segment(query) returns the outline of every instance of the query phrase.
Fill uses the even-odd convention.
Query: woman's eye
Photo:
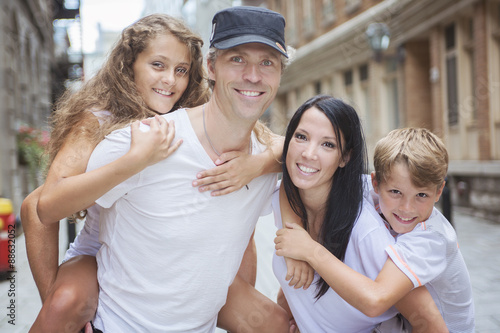
[[[395,189],[388,191],[393,194],[398,194],[402,193],[398,190],[393,190]]]
[[[154,62],[152,63],[153,67],[159,68],[163,68],[163,64],[160,62]]]
[[[306,139],[305,135],[297,133],[296,132],[295,137],[296,139],[301,140],[306,140]]]
[[[235,57],[232,57],[232,61],[240,63],[241,61],[242,63],[242,58],[237,56],[233,56]]]
[[[325,142],[323,145],[326,147],[331,148],[335,148],[336,146],[334,143],[330,142]]]
[[[420,198],[425,198],[429,196],[425,193],[419,193],[416,195]]]
[[[263,61],[263,65],[266,66],[272,66],[273,62],[272,64],[272,61],[268,60],[264,60],[266,61]]]

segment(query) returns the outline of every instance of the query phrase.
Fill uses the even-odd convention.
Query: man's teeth
[[[169,96],[173,94],[172,92],[158,89],[153,88],[154,91],[162,95]]]
[[[302,165],[300,165],[298,166],[301,171],[308,173],[313,173],[317,171],[317,169],[310,168]]]
[[[252,97],[259,96],[260,94],[260,92],[250,91],[240,91],[240,93],[246,96]]]

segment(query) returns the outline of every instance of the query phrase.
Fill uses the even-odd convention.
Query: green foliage
[[[27,166],[31,177],[35,184],[37,184],[37,176],[40,171],[45,170],[47,163],[47,156],[44,154],[45,148],[48,143],[50,136],[48,131],[36,129],[28,126],[21,126],[18,131],[16,139],[17,139],[17,145],[19,164]]]

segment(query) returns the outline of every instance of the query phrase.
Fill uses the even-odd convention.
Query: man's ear
[[[208,75],[210,80],[215,81],[215,63],[210,60],[207,60],[207,67]]]
[[[376,174],[374,170],[372,173],[371,171],[371,177],[373,189],[374,189],[375,193],[379,194],[379,191],[378,186],[379,186],[378,182],[376,178]]]

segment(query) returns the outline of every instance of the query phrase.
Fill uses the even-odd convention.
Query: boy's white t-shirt
[[[413,283],[416,288],[422,285],[427,287],[443,317],[450,332],[474,332],[475,325],[474,314],[474,307],[471,283],[467,267],[458,246],[456,232],[447,219],[434,207],[428,220],[417,224],[411,232],[398,235],[394,245],[387,247],[387,253],[398,267]]]
[[[102,246],[97,255],[100,294],[95,326],[105,332],[210,332],[215,329],[218,312],[225,302],[228,289],[238,270],[242,257],[259,216],[270,212],[270,199],[276,183],[276,174],[258,177],[240,190],[224,196],[214,197],[207,193],[201,193],[191,185],[197,172],[214,167],[214,164],[203,148],[195,133],[185,110],[180,110],[163,116],[169,121],[175,120],[176,140],[182,138],[183,142],[179,149],[165,160],[151,166],[112,189],[96,202],[101,206],[100,225],[100,240]],[[89,161],[88,170],[96,169],[117,159],[130,149],[130,127],[114,132],[96,147]],[[255,155],[265,149],[252,134],[252,151]]]
[[[317,292],[317,286],[320,276],[315,272],[314,281],[307,290],[291,288],[285,278],[287,270],[285,260],[274,253],[273,258],[273,269],[287,300],[296,322],[301,332],[313,333],[340,333],[351,332],[370,333],[376,325],[397,315],[397,310],[393,307],[378,317],[370,318],[349,304],[330,288],[318,301],[315,297]],[[388,258],[385,249],[388,245],[394,244],[394,240],[381,220],[373,207],[364,199],[362,211],[353,228],[347,248],[344,263],[358,272],[372,279],[376,278]],[[281,230],[282,222],[279,201],[279,189],[274,192],[272,201],[276,226]]]

